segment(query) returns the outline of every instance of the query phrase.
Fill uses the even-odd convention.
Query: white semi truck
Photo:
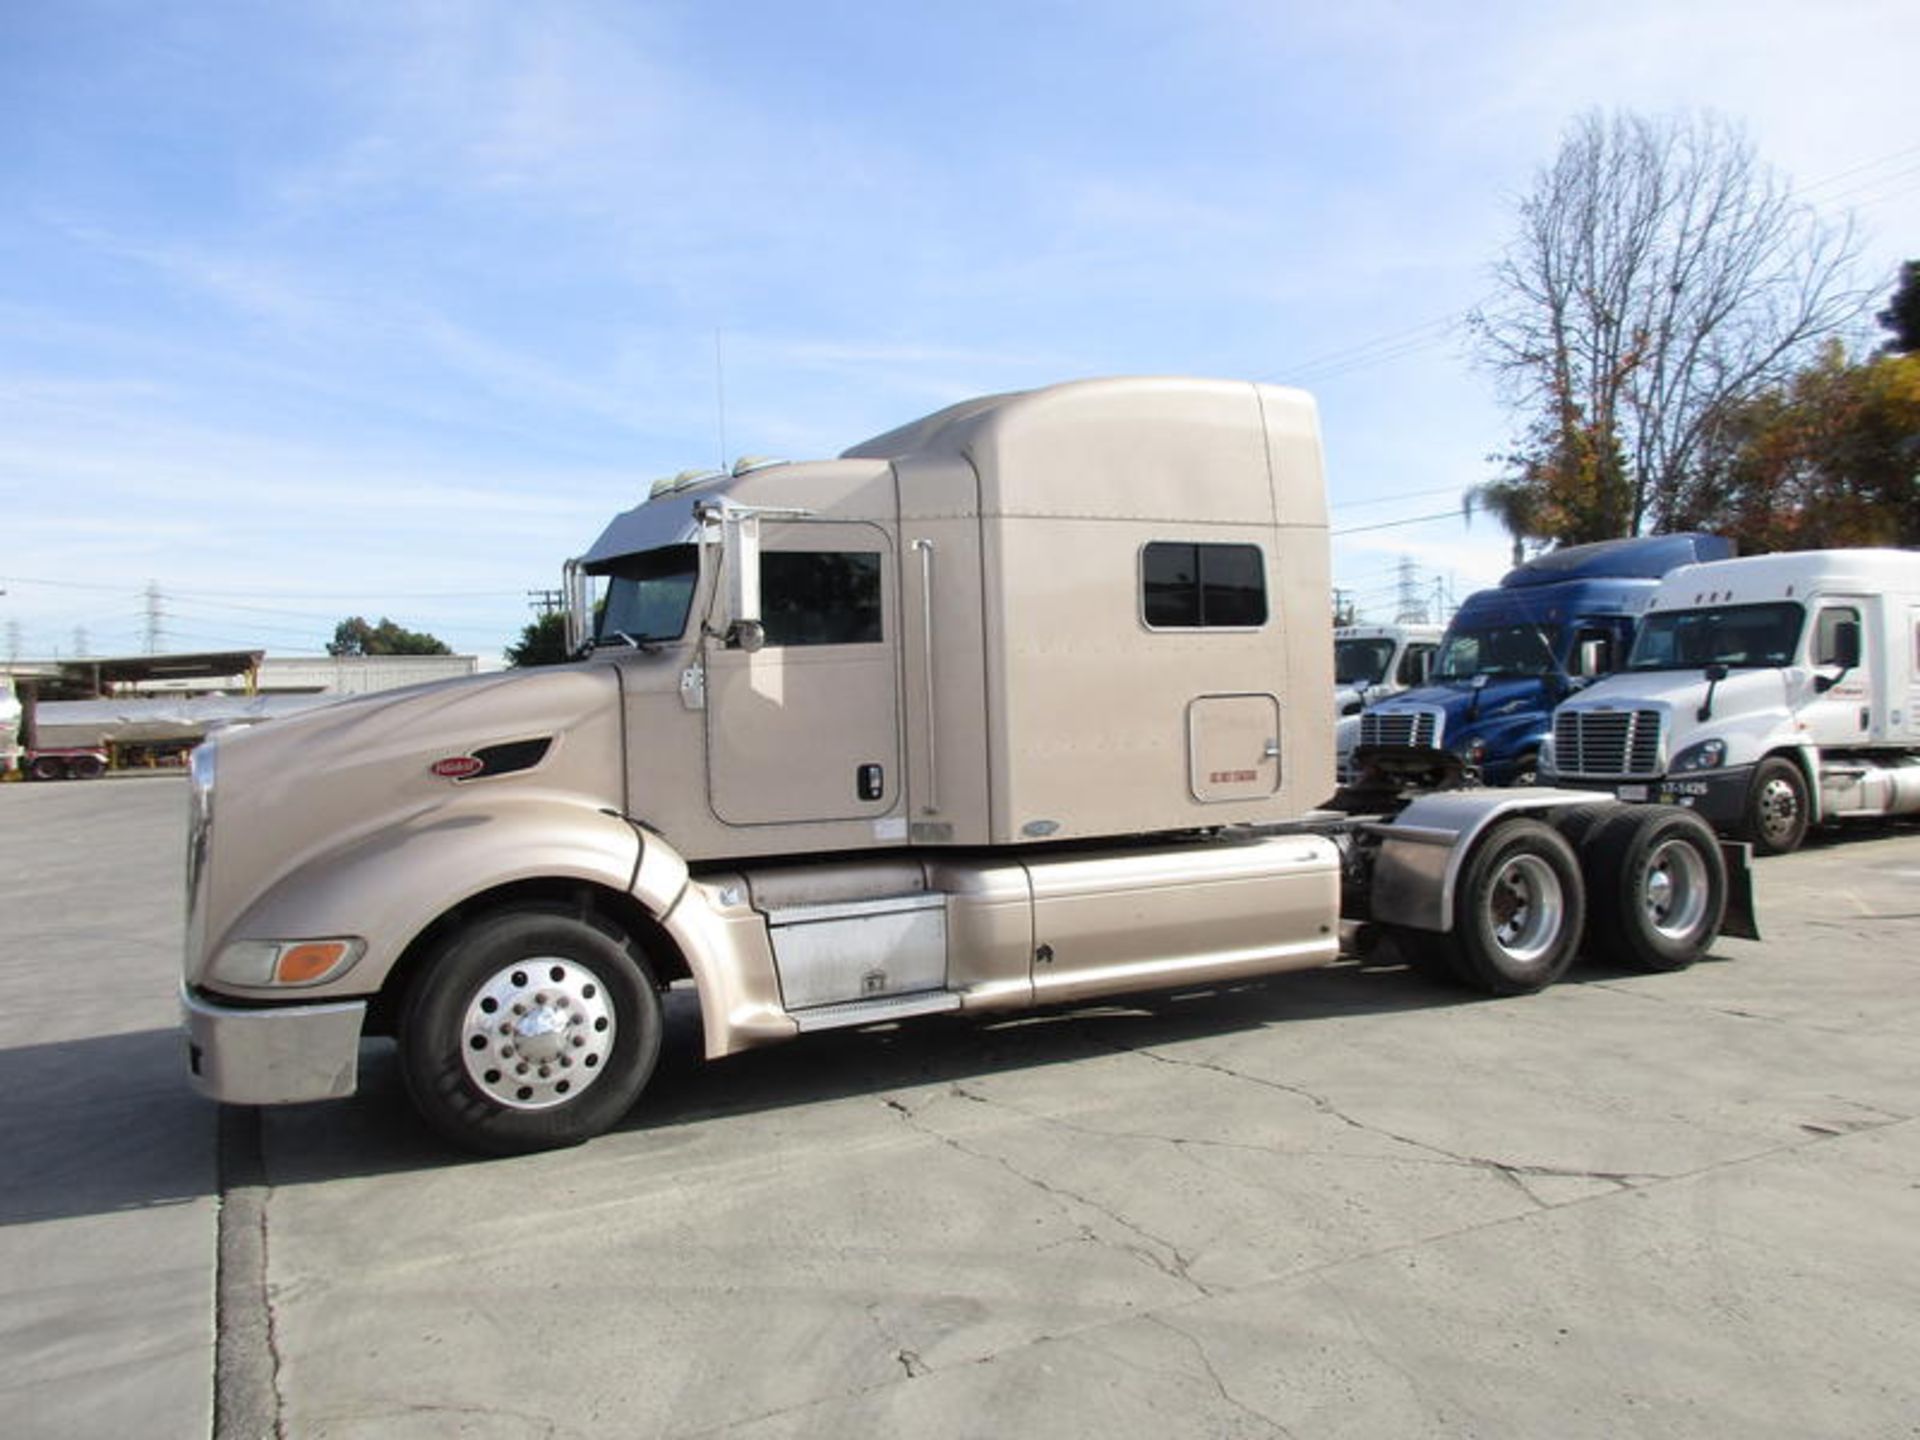
[[[1312,967],[1385,930],[1413,961],[1494,994],[1533,991],[1559,977],[1582,944],[1653,969],[1688,964],[1722,932],[1752,933],[1744,856],[1685,811],[1550,790],[1334,795],[1325,495],[1315,407],[1302,392],[1250,383],[1141,378],[1084,382],[964,402],[817,463],[747,466],[666,486],[615,520],[568,574],[576,624],[596,617],[580,662],[370,696],[211,741],[193,755],[184,1004],[191,1074],[213,1098],[247,1105],[317,1100],[353,1092],[363,1036],[395,1036],[405,1085],[426,1120],[463,1147],[502,1153],[573,1143],[605,1129],[636,1104],[659,1053],[665,987],[696,989],[709,1059],[821,1030],[954,1012],[979,1015]]]
[[[1600,788],[1628,800],[1656,799],[1692,808],[1722,830],[1750,841],[1762,854],[1792,851],[1815,823],[1920,813],[1920,553],[1887,549],[1848,549],[1755,556],[1687,566],[1666,576],[1649,604],[1625,668],[1558,707],[1542,770],[1553,783]]]

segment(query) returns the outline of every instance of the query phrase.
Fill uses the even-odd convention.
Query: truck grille
[[[1562,709],[1554,719],[1554,767],[1560,775],[1602,778],[1653,778],[1661,773],[1661,743],[1660,712],[1655,710],[1613,711]]]
[[[1439,745],[1443,728],[1441,711],[1436,707],[1410,707],[1391,711],[1366,711],[1361,718],[1359,745],[1368,747],[1434,748]]]

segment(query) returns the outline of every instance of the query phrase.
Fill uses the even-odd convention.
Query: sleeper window
[[[1258,546],[1156,542],[1146,545],[1142,560],[1142,612],[1147,626],[1157,629],[1212,628],[1256,628],[1266,623],[1267,609],[1263,560]]]

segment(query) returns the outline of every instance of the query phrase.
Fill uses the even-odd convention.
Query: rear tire
[[[65,778],[66,768],[62,760],[54,756],[40,756],[34,758],[29,764],[27,772],[29,778],[36,781],[52,781]]]
[[[1685,968],[1708,951],[1718,935],[1727,904],[1728,885],[1725,861],[1710,825],[1692,812],[1661,807],[1616,812],[1591,834],[1583,856],[1589,895],[1589,948],[1604,960],[1661,973]]]
[[[1497,995],[1532,993],[1560,978],[1574,959],[1582,931],[1585,909],[1581,870],[1571,847],[1559,833],[1540,821],[1521,818],[1502,822],[1481,843],[1467,864],[1455,895],[1453,943],[1456,967],[1464,983]]]
[[[81,780],[100,778],[104,773],[106,767],[99,757],[90,755],[76,757],[68,763],[68,771],[70,778]]]
[[[483,915],[450,935],[413,979],[399,1026],[401,1069],[412,1100],[428,1124],[461,1148],[488,1154],[522,1153],[574,1145],[605,1131],[628,1113],[650,1077],[659,1054],[663,1025],[659,990],[643,958],[624,935],[576,913],[526,907]]]
[[[1797,764],[1777,755],[1763,760],[1756,768],[1748,794],[1743,826],[1744,838],[1750,840],[1758,853],[1768,855],[1789,853],[1799,847],[1806,835],[1810,818],[1808,785],[1804,774]]]

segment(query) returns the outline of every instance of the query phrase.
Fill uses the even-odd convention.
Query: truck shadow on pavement
[[[191,1092],[184,1075],[184,1048],[179,1030],[168,1028],[98,1036],[0,1050],[0,1131],[6,1142],[5,1164],[0,1166],[0,1227],[187,1203],[217,1194],[217,1159],[212,1106]]]
[[[634,1110],[611,1134],[639,1138],[647,1132],[922,1086],[960,1083],[1010,1071],[1026,1071],[1328,1018],[1428,1010],[1488,1002],[1487,997],[1425,979],[1401,966],[1344,961],[1326,968],[1232,984],[1123,997],[1105,1002],[996,1016],[924,1018],[893,1026],[819,1033],[708,1064],[703,1058],[698,999],[689,989],[677,989],[668,996],[666,1033],[657,1072]],[[391,1044],[372,1042],[363,1047],[360,1090],[350,1101],[263,1113],[266,1183],[288,1185],[487,1161],[451,1149],[413,1116]]]
[[[221,1108],[195,1094],[187,1083],[179,1031],[165,1028],[0,1050],[0,1115],[10,1154],[0,1173],[0,1227],[207,1200],[228,1184],[290,1185],[491,1162],[451,1149],[417,1118],[408,1102],[391,1041],[363,1044],[359,1090],[346,1101],[271,1109]],[[636,1108],[612,1133],[627,1136],[830,1101],[971,1080],[1340,1017],[1412,1012],[1501,1002],[1425,978],[1396,963],[1344,961],[1324,969],[1008,1015],[934,1017],[894,1026],[820,1033],[708,1064],[703,1058],[698,998],[684,987],[668,995],[666,1032],[657,1073]],[[1640,974],[1583,960],[1565,983],[1608,981]]]

